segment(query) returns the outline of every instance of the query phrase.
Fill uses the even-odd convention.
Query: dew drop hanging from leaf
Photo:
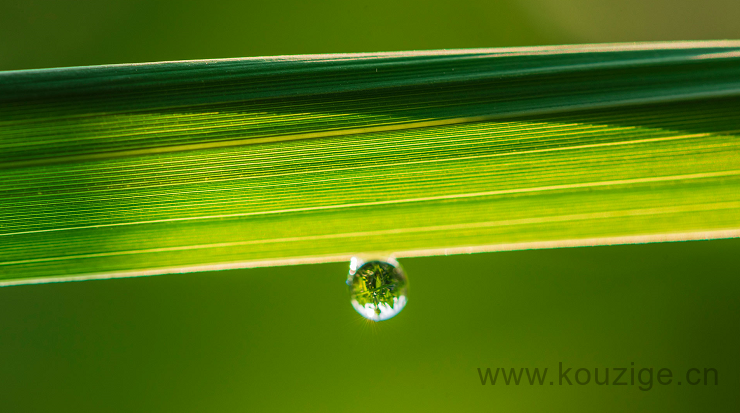
[[[356,311],[366,318],[373,321],[382,321],[394,317],[405,307],[407,300],[408,281],[400,265],[392,258],[381,260],[377,259],[365,261],[354,256],[350,263],[350,270],[347,282],[350,292],[351,302]]]

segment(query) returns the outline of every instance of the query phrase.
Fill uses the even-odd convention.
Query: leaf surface
[[[0,72],[0,281],[2,285],[343,260],[356,253],[388,252],[398,257],[528,248],[731,237],[740,235],[740,44],[728,41],[468,50],[257,58]]]

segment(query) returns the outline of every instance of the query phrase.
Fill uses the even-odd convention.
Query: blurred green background
[[[354,52],[581,43],[740,38],[740,2],[733,0],[612,0],[608,1],[574,0],[484,1],[396,0],[354,1],[333,0],[313,2],[291,0],[211,1],[175,0],[1,0],[0,5],[0,70],[171,60],[313,53]]]
[[[351,309],[345,284],[346,263],[0,288],[0,412],[85,412],[398,411],[442,411],[482,409],[497,411],[733,411],[740,402],[740,308],[737,263],[740,240],[677,243],[532,251],[410,259],[403,261],[410,278],[410,304],[397,318],[376,325],[365,321]],[[492,1],[254,2],[4,0],[0,6],[0,70],[150,61],[308,53],[350,52],[627,41],[740,38],[740,2],[719,0],[705,2],[627,0],[604,2],[581,0]],[[718,369],[719,386],[656,386],[644,393],[635,386],[527,386],[481,386],[476,367],[548,368],[548,379],[555,378],[560,360],[570,367],[660,367],[670,367],[678,377],[692,367]]]
[[[740,402],[740,308],[737,257],[740,240],[729,240],[509,252],[402,260],[410,280],[409,304],[396,318],[372,325],[352,309],[344,282],[348,264],[314,265],[2,288],[0,292],[0,381],[2,412],[237,412],[252,411],[351,412],[406,411],[625,412],[734,411]],[[638,368],[672,368],[674,384],[640,391],[637,385],[618,386],[576,385],[573,375],[577,368],[631,367],[631,361]],[[481,385],[478,368],[549,368],[544,385]],[[675,384],[691,368],[717,368],[719,385]],[[558,362],[573,368],[569,376],[574,385],[557,385]]]

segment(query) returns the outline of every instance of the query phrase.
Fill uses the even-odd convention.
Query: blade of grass
[[[694,42],[633,45],[584,46],[241,59],[4,72],[0,79],[0,285],[339,260],[358,252],[385,251],[404,256],[595,244],[731,237],[740,233],[740,42]]]

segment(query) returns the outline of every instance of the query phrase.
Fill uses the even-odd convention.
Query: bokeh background
[[[740,404],[740,280],[738,273],[739,240],[712,241],[511,252],[402,260],[410,278],[410,304],[397,318],[378,324],[368,323],[351,309],[345,285],[346,263],[0,288],[0,412],[45,412],[442,411],[732,411]],[[723,0],[696,1],[676,0],[390,1],[175,1],[113,0],[105,1],[1,0],[0,5],[0,70],[171,60],[289,54],[609,42],[740,38],[740,2]],[[670,367],[678,376],[691,367],[718,369],[719,386],[656,385],[648,392],[633,386],[503,386],[481,386],[477,367],[549,368],[548,377],[555,380],[559,361],[573,367]]]
[[[494,411],[511,412],[734,412],[740,403],[740,307],[737,262],[740,240],[729,240],[509,252],[402,260],[410,280],[409,303],[397,317],[377,324],[365,321],[352,309],[344,282],[348,264],[313,265],[0,288],[0,410],[4,412],[363,412],[393,411],[408,412]],[[633,361],[636,368],[671,368],[675,378],[670,386],[654,385],[650,391],[640,391],[637,385],[616,386],[576,385],[573,376],[577,368],[599,368],[602,381],[604,368],[630,368]],[[549,368],[545,385],[504,385],[499,377],[496,385],[481,385],[477,368]],[[683,377],[689,368],[717,368],[719,384],[688,386]],[[570,368],[572,386],[558,385],[558,362]]]
[[[0,5],[0,70],[172,60],[314,53],[357,52],[607,42],[718,39],[740,39],[740,2],[733,0],[463,0],[454,1],[432,0],[329,0],[316,2],[293,0],[232,0],[210,1],[176,0],[1,0]]]

